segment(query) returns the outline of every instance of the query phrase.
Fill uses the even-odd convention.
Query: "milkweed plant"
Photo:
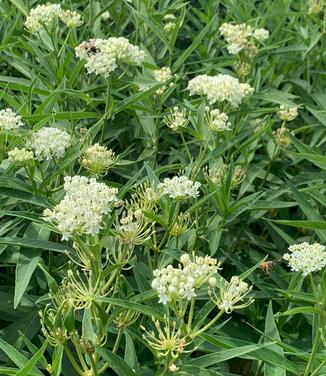
[[[325,153],[326,127],[325,64],[326,3],[322,0],[232,1],[209,0],[183,1],[133,0],[52,2],[17,0],[0,1],[0,198],[1,202],[0,243],[0,374],[23,376],[133,376],[195,375],[220,376],[285,376],[289,375],[316,376],[326,375],[326,296]]]

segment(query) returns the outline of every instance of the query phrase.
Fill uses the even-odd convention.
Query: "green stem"
[[[192,334],[191,335],[192,338],[198,337],[199,335],[208,330],[211,326],[217,322],[220,317],[224,314],[224,310],[221,310],[217,316],[202,328]]]
[[[182,130],[180,133],[181,138],[186,150],[187,156],[188,154],[189,161],[193,160],[192,159],[192,157],[189,150],[188,145],[187,146]]]
[[[70,361],[73,367],[79,375],[84,375],[84,373],[79,366],[76,361],[67,344],[64,345],[64,346],[66,354]]]
[[[119,347],[121,340],[123,332],[123,328],[120,327],[118,333],[115,343],[113,348],[112,353],[116,353]]]
[[[193,317],[194,310],[195,306],[195,300],[193,297],[191,300],[191,303],[189,315],[187,326],[187,333],[189,334],[191,332],[191,328]]]
[[[91,366],[92,374],[94,376],[98,376],[97,368],[93,357],[94,356],[90,355]]]

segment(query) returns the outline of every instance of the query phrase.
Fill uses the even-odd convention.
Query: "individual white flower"
[[[21,116],[16,114],[12,109],[8,108],[6,109],[0,110],[0,130],[9,130],[16,129],[22,126],[23,124],[21,121]]]
[[[34,160],[34,156],[33,152],[28,150],[25,148],[20,149],[18,148],[14,148],[8,152],[8,158],[10,162],[17,164],[25,164]]]
[[[109,169],[114,164],[116,159],[115,154],[112,150],[100,145],[97,143],[87,148],[84,152],[81,160],[81,164],[91,173],[96,176],[101,175],[105,175]]]
[[[191,197],[195,198],[199,196],[199,187],[202,185],[198,182],[194,182],[190,180],[185,176],[175,176],[172,178],[165,178],[163,183],[158,184],[158,190],[162,192],[162,194],[167,195],[171,198],[178,198],[178,199],[182,198]]]
[[[309,273],[323,269],[326,265],[326,257],[325,246],[318,243],[310,244],[304,241],[303,243],[292,245],[288,248],[290,252],[283,255],[283,259],[287,260],[292,271],[297,271],[302,272],[304,276],[308,275]]]
[[[63,23],[70,28],[75,28],[83,24],[83,20],[81,14],[77,13],[76,11],[66,10],[62,10],[60,14],[59,15],[60,18]]]
[[[165,268],[157,269],[153,271],[154,278],[151,285],[154,290],[158,293],[160,303],[166,304],[172,301],[177,301],[185,299],[189,300],[197,296],[195,290],[200,289],[203,285],[208,283],[209,279],[219,270],[219,264],[216,259],[214,259],[208,256],[202,257],[195,256],[193,262],[189,255],[185,254],[180,257],[180,263],[178,268],[174,268],[171,264]]]
[[[136,46],[132,45],[126,38],[120,37],[112,37],[107,39],[91,39],[80,44],[75,50],[77,57],[87,60],[85,66],[89,74],[94,73],[108,78],[113,71],[121,64],[125,64],[138,66],[142,64],[145,58],[145,53]]]
[[[45,127],[32,134],[31,138],[27,144],[28,147],[34,150],[35,158],[41,161],[44,160],[49,160],[55,158],[60,158],[64,156],[67,149],[71,142],[71,136],[65,131],[57,128]]]
[[[71,177],[65,177],[64,184],[65,195],[58,205],[55,206],[53,210],[47,209],[44,212],[45,220],[56,226],[58,230],[62,233],[63,239],[67,240],[76,233],[78,235],[89,234],[93,236],[100,232],[103,216],[109,212],[113,203],[117,201],[116,195],[119,190],[107,186],[106,184],[97,182],[94,178],[89,178],[81,176],[75,176]]]
[[[180,130],[180,128],[184,128],[188,125],[189,121],[189,118],[187,112],[184,108],[180,108],[176,106],[170,110],[170,114],[164,117],[164,123],[170,128],[174,131]]]
[[[254,302],[254,300],[251,296],[246,302],[238,304],[239,302],[243,302],[245,297],[249,294],[252,289],[252,286],[249,287],[247,283],[243,281],[237,276],[233,276],[229,282],[225,281],[224,286],[219,289],[219,292],[216,292],[214,286],[209,289],[209,293],[213,301],[217,306],[220,310],[224,310],[226,313],[230,314],[233,310],[237,309],[241,309],[246,307]]]
[[[60,4],[55,4],[47,5],[41,4],[43,5],[37,5],[35,8],[31,9],[30,13],[27,17],[25,22],[25,26],[29,31],[34,33],[38,32],[44,28],[44,24],[48,28],[58,18],[62,11]]]
[[[228,115],[226,113],[222,112],[217,109],[211,109],[208,107],[206,107],[206,117],[208,125],[208,128],[212,131],[218,132],[221,131],[227,131],[231,129],[231,123],[230,123]]]
[[[298,106],[290,106],[282,104],[279,109],[278,114],[279,118],[284,121],[291,121],[295,119],[298,115]]]
[[[188,86],[188,90],[190,91],[190,95],[206,95],[210,104],[217,102],[228,102],[233,107],[238,107],[241,103],[243,99],[253,93],[253,88],[248,84],[240,83],[238,79],[224,74],[219,74],[216,76],[200,75],[196,77],[189,81]]]

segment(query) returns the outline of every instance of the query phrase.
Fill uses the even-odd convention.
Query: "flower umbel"
[[[168,127],[174,131],[176,131],[186,127],[187,126],[189,122],[189,118],[187,112],[184,108],[180,108],[176,106],[170,110],[170,114],[164,117],[164,122]]]
[[[85,169],[86,169],[92,174],[96,176],[101,176],[105,175],[108,171],[114,164],[116,159],[115,154],[112,150],[104,146],[102,146],[97,143],[91,146],[86,149],[81,160],[81,163]]]
[[[32,134],[32,136],[30,140],[27,144],[28,147],[34,150],[35,158],[41,161],[44,160],[49,160],[55,158],[62,158],[65,154],[66,150],[71,142],[71,137],[66,131],[55,128],[45,127]]]
[[[21,121],[21,116],[16,114],[12,109],[8,108],[6,109],[0,110],[0,130],[9,130],[16,129],[22,126],[23,124]]]
[[[219,74],[216,76],[200,75],[196,77],[189,81],[188,86],[188,90],[190,91],[190,95],[206,95],[210,104],[217,102],[225,102],[229,103],[233,107],[238,107],[241,103],[244,98],[252,94],[254,90],[249,84],[240,83],[238,79],[224,74]]]
[[[221,287],[218,294],[213,286],[209,289],[209,293],[212,299],[219,309],[224,311],[229,314],[236,309],[241,309],[246,307],[253,303],[254,299],[251,297],[244,303],[244,298],[249,294],[252,289],[252,286],[249,287],[247,283],[243,281],[237,276],[233,276],[230,282],[225,281],[225,286]],[[237,304],[242,301],[243,303]]]
[[[191,197],[195,198],[199,196],[199,189],[201,185],[199,182],[194,182],[190,180],[185,176],[176,176],[172,178],[165,178],[163,183],[158,184],[158,190],[161,190],[162,194],[168,195],[171,198],[183,199],[184,198]]]
[[[318,243],[310,244],[304,241],[303,243],[291,245],[288,249],[291,253],[285,253],[282,258],[287,261],[292,271],[297,271],[301,272],[305,276],[312,272],[314,272],[323,269],[326,265],[326,257],[325,246]]]
[[[82,176],[75,176],[73,177],[66,177],[64,184],[65,196],[53,210],[47,209],[44,212],[45,220],[55,225],[62,234],[64,239],[68,239],[75,234],[81,235],[85,234],[96,235],[100,230],[103,216],[109,212],[111,208],[111,204],[118,200],[116,195],[119,191],[115,188],[109,188],[106,184],[97,182],[94,178],[89,179]]]

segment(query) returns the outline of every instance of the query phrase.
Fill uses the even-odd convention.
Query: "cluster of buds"
[[[290,106],[282,104],[279,109],[278,113],[279,119],[287,122],[294,120],[298,115],[298,106]]]
[[[211,109],[211,108],[207,106],[205,110],[207,124],[209,129],[214,132],[229,131],[231,128],[231,123],[230,123],[228,115],[226,113],[222,112],[217,109]]]
[[[141,183],[136,189],[135,193],[132,194],[130,199],[125,202],[125,206],[128,212],[133,212],[135,213],[140,210],[141,213],[154,211],[160,197],[160,195],[150,182]],[[136,215],[139,217],[139,214]]]
[[[203,173],[212,181],[212,182],[218,186],[225,184],[228,174],[229,169],[228,165],[223,164],[220,166],[213,166],[208,169],[207,166]],[[233,188],[240,184],[243,180],[245,176],[245,172],[243,168],[240,166],[235,166],[234,172],[232,177],[231,180],[231,187]]]
[[[324,0],[309,0],[308,3],[308,14],[311,15],[316,15],[323,10],[323,8],[326,4]]]
[[[197,296],[195,290],[201,288],[204,284],[208,283],[209,279],[215,275],[219,269],[219,264],[217,260],[208,256],[202,257],[195,256],[192,262],[188,254],[185,254],[180,257],[180,263],[177,269],[170,265],[164,268],[154,270],[153,274],[155,278],[153,280],[151,285],[154,290],[156,290],[159,296],[159,302],[165,304],[174,301],[179,301],[184,299],[189,300]]]
[[[220,287],[218,292],[215,290],[212,279],[211,282],[209,292],[210,297],[220,310],[222,310],[229,314],[234,310],[244,308],[248,306],[254,302],[254,299],[250,296],[248,300],[244,301],[247,295],[251,292],[252,286],[249,287],[249,285],[237,276],[233,276],[229,282],[225,281],[224,286]]]
[[[97,143],[88,147],[84,152],[81,161],[82,166],[91,174],[95,176],[101,176],[106,175],[108,171],[114,164],[116,160],[115,154],[112,150],[100,145]]]
[[[8,152],[8,158],[11,163],[21,166],[26,165],[34,161],[34,156],[33,152],[28,150],[25,148],[20,149],[16,148],[14,148]]]
[[[164,122],[168,127],[174,131],[176,131],[180,130],[188,125],[189,121],[189,117],[187,112],[184,108],[180,108],[176,106],[170,110],[170,114],[164,117]]]
[[[164,27],[163,28],[165,32],[168,36],[170,36],[175,27],[175,21],[176,17],[172,14],[166,14],[163,18]]]
[[[291,140],[289,136],[288,135],[288,130],[285,126],[281,126],[283,127],[279,128],[275,131],[273,133],[275,141],[276,144],[282,147],[286,147],[291,144]]]
[[[169,67],[162,67],[161,69],[154,71],[154,78],[157,82],[162,83],[166,83],[172,79],[173,77],[171,70]],[[157,96],[158,95],[163,95],[167,89],[167,85],[165,85],[156,91]],[[174,83],[172,81],[169,85],[169,87],[175,86],[174,85]]]
[[[60,309],[59,310],[51,308],[51,306],[47,305],[44,310],[39,313],[40,317],[41,329],[43,334],[49,341],[52,346],[61,346],[66,343],[69,339],[71,334],[67,330],[64,325],[64,318]]]

